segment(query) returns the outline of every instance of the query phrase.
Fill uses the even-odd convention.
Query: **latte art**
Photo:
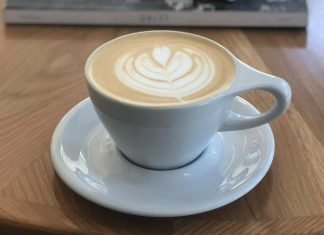
[[[184,105],[188,103],[200,101],[216,95],[227,89],[234,80],[236,73],[235,64],[230,54],[222,46],[208,39],[195,35],[181,32],[167,31],[160,30],[136,33],[123,36],[106,43],[93,52],[89,58],[86,65],[86,76],[88,84],[103,95],[116,101],[133,105],[148,106],[162,106],[166,107],[178,105]]]
[[[173,97],[181,101],[183,97],[188,96],[197,92],[209,84],[215,76],[215,66],[207,55],[196,49],[185,47],[174,51],[167,46],[157,46],[148,52],[143,52],[134,50],[130,53],[126,53],[118,59],[115,65],[115,71],[117,76],[123,84],[133,89],[147,94],[165,97]]]

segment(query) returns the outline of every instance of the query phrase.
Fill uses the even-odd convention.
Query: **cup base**
[[[179,166],[168,168],[159,168],[151,167],[146,165],[140,164],[134,161],[127,157],[127,155],[123,153],[120,149],[117,148],[120,153],[120,156],[124,157],[126,160],[130,162],[130,163],[142,168],[150,170],[161,171],[175,170],[178,169],[185,167],[193,163],[199,159],[203,154],[206,149],[207,149],[208,145],[207,146],[197,157],[196,157],[192,160],[187,163],[183,164]]]

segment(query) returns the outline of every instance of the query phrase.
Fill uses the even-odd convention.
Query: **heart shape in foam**
[[[116,61],[115,68],[115,72],[120,81],[126,86],[139,92],[155,96],[166,97],[172,97],[180,101],[182,101],[184,97],[191,95],[205,88],[215,77],[215,66],[211,59],[204,53],[194,48],[182,47],[184,48],[171,49],[171,47],[160,45],[152,48],[149,52],[145,51],[141,52],[139,48],[130,52],[126,52]]]
[[[153,50],[152,55],[155,60],[162,65],[165,66],[169,59],[171,55],[171,50],[167,47],[163,46],[161,47],[155,47]]]

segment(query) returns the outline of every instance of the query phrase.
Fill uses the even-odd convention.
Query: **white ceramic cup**
[[[130,160],[142,166],[153,169],[170,169],[184,166],[197,158],[207,146],[210,140],[217,132],[239,130],[255,127],[266,123],[279,116],[288,108],[291,98],[291,89],[287,82],[280,78],[258,71],[239,60],[232,53],[222,46],[214,42],[216,47],[220,47],[233,58],[236,68],[236,78],[229,88],[217,95],[200,101],[186,104],[166,107],[151,107],[132,104],[117,100],[103,93],[94,86],[89,74],[89,66],[92,57],[100,48],[93,52],[88,59],[85,68],[86,79],[91,100],[100,119],[121,152]],[[257,90],[263,90],[268,92],[276,98],[276,102],[272,108],[266,112],[256,116],[246,116],[228,110],[234,97],[243,93]]]

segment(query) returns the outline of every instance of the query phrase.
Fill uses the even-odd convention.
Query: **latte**
[[[228,88],[235,78],[235,65],[232,58],[222,47],[210,40],[192,34],[168,31],[149,31],[122,36],[103,45],[94,52],[87,61],[86,70],[88,81],[95,87],[106,95],[120,101],[135,104],[151,106],[170,106],[198,101],[217,94]]]

